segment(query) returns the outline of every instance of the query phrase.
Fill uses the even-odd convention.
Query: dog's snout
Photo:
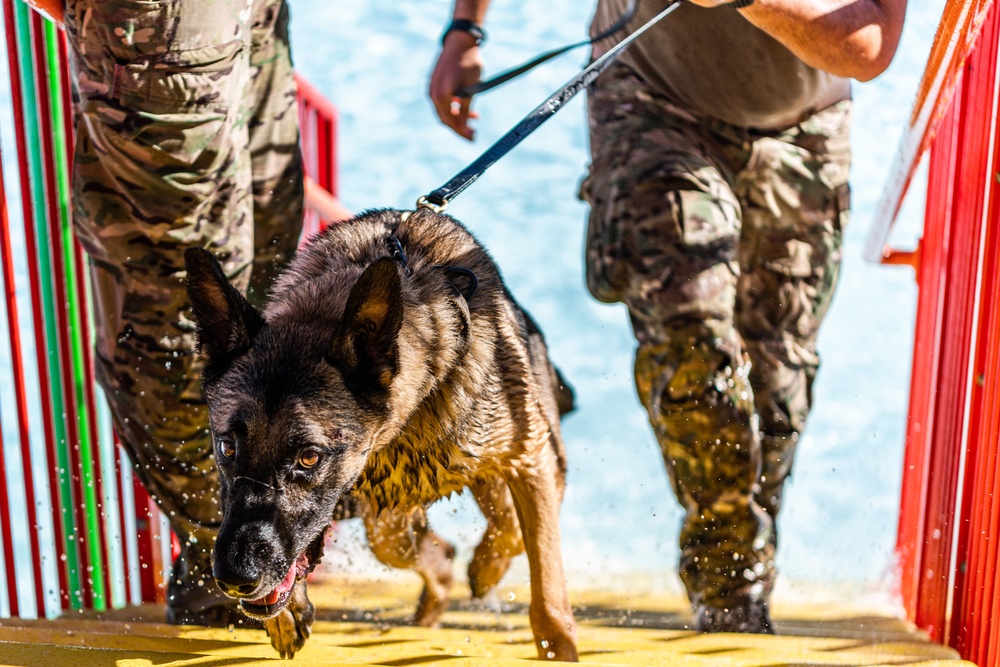
[[[231,597],[244,598],[254,597],[262,584],[266,584],[273,563],[280,562],[280,542],[273,524],[273,517],[268,516],[265,521],[260,518],[261,507],[249,507],[241,496],[240,501],[228,508],[214,546],[212,574],[222,592]]]
[[[232,596],[249,596],[257,590],[261,580],[260,572],[247,570],[240,571],[230,568],[222,567],[217,560],[213,567],[213,575],[220,589],[226,594]]]

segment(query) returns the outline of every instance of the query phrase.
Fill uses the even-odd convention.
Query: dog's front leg
[[[552,447],[544,446],[539,453],[541,460],[512,471],[508,479],[522,529],[529,563],[531,595],[529,616],[539,658],[569,661],[578,661],[573,613],[568,600],[561,556],[559,524],[560,491],[557,482],[557,464]]]
[[[502,477],[493,477],[473,484],[470,488],[487,522],[483,536],[476,548],[468,568],[468,575],[470,587],[473,597],[482,598],[500,581],[509,568],[512,558],[524,552],[522,533],[511,494],[506,482]]]
[[[271,641],[273,648],[279,653],[282,658],[291,658],[304,646],[306,639],[310,636],[315,614],[314,606],[308,598],[305,579],[296,583],[291,598],[286,606],[275,616],[265,621],[265,629]]]
[[[436,627],[448,605],[453,578],[452,563],[455,553],[454,548],[439,535],[430,530],[424,508],[418,506],[405,509],[387,510],[380,512],[376,518],[368,508],[365,512],[366,528],[370,545],[377,558],[384,564],[398,568],[413,569],[424,579],[424,586],[413,620],[414,625]]]

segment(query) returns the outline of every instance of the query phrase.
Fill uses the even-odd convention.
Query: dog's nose
[[[228,595],[237,596],[248,596],[256,590],[259,583],[259,578],[251,581],[247,581],[240,583],[236,583],[222,580],[217,578],[216,581],[221,590]]]
[[[224,571],[217,564],[213,569],[213,575],[219,588],[228,595],[233,596],[247,596],[253,593],[258,588],[261,578],[259,573],[230,571]]]

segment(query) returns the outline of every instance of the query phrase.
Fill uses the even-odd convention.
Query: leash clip
[[[447,208],[449,202],[445,201],[440,205],[432,203],[425,195],[418,198],[416,203],[416,207],[430,210],[436,213],[443,213]]]

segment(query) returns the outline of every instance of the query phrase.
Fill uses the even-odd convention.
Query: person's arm
[[[886,69],[894,56],[902,30],[907,0],[755,0],[752,4],[739,10],[747,20],[779,41],[807,64],[834,74],[866,81],[875,77]],[[708,7],[720,5],[718,0],[689,0],[695,4]]]
[[[461,136],[471,140],[475,134],[467,122],[478,115],[470,109],[470,98],[456,98],[454,92],[462,87],[479,82],[482,70],[482,59],[475,37],[466,32],[453,30],[444,37],[442,49],[430,80],[429,96],[441,121]],[[490,0],[456,0],[452,18],[470,20],[479,25],[483,24]]]
[[[61,27],[64,23],[65,0],[27,0],[28,4]]]

